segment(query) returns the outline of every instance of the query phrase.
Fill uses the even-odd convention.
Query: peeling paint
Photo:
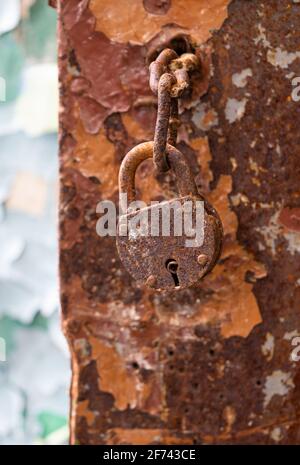
[[[251,68],[247,68],[238,73],[236,73],[232,75],[232,81],[235,86],[239,88],[243,88],[247,85],[248,79],[248,77],[252,77],[253,75],[252,69]]]
[[[274,347],[275,349],[274,341],[274,337],[271,333],[267,333],[266,335],[266,339],[263,345],[262,346],[262,352],[268,361],[272,360],[274,353]]]
[[[282,396],[286,395],[289,391],[295,387],[292,377],[290,373],[283,372],[282,370],[275,370],[271,375],[267,376],[264,388],[264,396],[265,394],[264,403],[265,408],[276,395]]]
[[[274,50],[268,50],[267,55],[267,59],[269,63],[276,67],[279,67],[283,69],[287,69],[291,63],[292,64],[297,58],[300,58],[300,52],[295,52],[291,53],[284,50],[279,47],[278,47]]]
[[[218,124],[218,116],[214,109],[208,108],[206,103],[200,103],[195,109],[194,116],[193,114],[192,120],[196,126],[198,128],[204,131],[206,131],[210,129]]]
[[[245,282],[245,275],[247,271],[252,271],[256,279],[260,279],[266,276],[266,271],[263,265],[257,262],[241,247],[236,243],[237,219],[230,208],[228,197],[232,189],[231,180],[230,176],[223,176],[220,180],[219,186],[212,194],[210,199],[216,207],[221,217],[224,229],[225,241],[221,258],[226,259],[225,264],[219,264],[207,278],[207,285],[215,291],[210,302],[204,306],[203,312],[205,312],[212,317],[217,315],[221,322],[221,332],[224,338],[239,335],[243,337],[247,337],[253,328],[262,321],[258,305],[252,290],[253,285]]]
[[[281,428],[279,427],[275,427],[271,432],[270,437],[271,435],[271,437],[275,442],[279,442],[282,437],[282,435]]]
[[[291,255],[293,255],[300,252],[300,231],[294,231],[284,227],[281,221],[286,221],[284,216],[281,211],[277,211],[270,219],[268,225],[263,227],[259,228],[258,232],[263,236],[266,246],[270,248],[274,257],[276,254],[278,240],[282,237],[286,240],[287,244],[287,249]]]
[[[240,120],[244,115],[246,109],[247,99],[245,98],[241,101],[234,98],[229,98],[227,102],[225,110],[225,114],[227,121],[231,124],[235,122]]]
[[[105,0],[91,0],[90,4],[90,8],[97,20],[97,30],[102,32],[113,41],[120,42],[129,42],[140,45],[152,39],[155,35],[159,33],[161,28],[166,22],[166,18],[163,16],[150,14],[143,6],[142,1],[138,0],[131,0],[130,10],[128,8],[128,0],[120,0],[117,2],[108,2]],[[179,24],[182,29],[188,28],[195,41],[201,44],[207,41],[211,35],[211,31],[219,29],[222,25],[227,16],[227,7],[230,2],[229,0],[211,0],[208,5],[207,0],[199,0],[196,2],[189,0],[173,0],[168,11],[168,23]]]

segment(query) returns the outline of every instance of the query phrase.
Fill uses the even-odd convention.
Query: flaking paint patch
[[[257,228],[257,232],[258,232],[262,235],[264,239],[265,245],[267,247],[271,250],[272,254],[272,255],[276,255],[276,244],[277,240],[281,233],[282,229],[278,223],[279,212],[277,212],[271,217],[269,222],[267,226],[262,226],[264,227]]]
[[[90,410],[89,405],[89,400],[79,401],[76,407],[76,411],[77,415],[86,419],[88,426],[92,426],[94,424],[95,420],[95,414]]]
[[[129,113],[126,113],[122,115],[122,120],[128,134],[133,137],[139,142],[145,141],[152,138],[153,136],[153,132],[148,127],[148,130],[141,126],[142,125],[132,117]]]
[[[246,272],[252,272],[255,279],[260,279],[266,276],[266,270],[263,264],[256,261],[251,254],[238,244],[236,237],[238,222],[236,215],[231,209],[228,196],[232,190],[232,177],[222,175],[217,187],[208,197],[219,213],[223,224],[225,238],[221,258],[224,262],[218,264],[209,276],[206,277],[205,285],[214,291],[211,300],[204,307],[204,313],[214,315],[219,318],[222,336],[226,338],[236,335],[247,337],[256,324],[262,323],[262,319],[256,298],[253,293],[253,285],[245,281]]]
[[[283,208],[281,212],[280,213],[279,220],[280,224],[284,226],[288,231],[300,233],[300,208]]]
[[[294,52],[290,52],[280,47],[274,48],[270,42],[267,37],[267,32],[265,28],[259,22],[258,27],[259,34],[255,40],[256,45],[260,43],[267,49],[267,61],[273,66],[277,68],[286,69],[298,58],[300,58],[300,51]]]
[[[225,109],[225,116],[227,120],[230,124],[234,123],[239,120],[244,116],[246,108],[247,100],[246,98],[242,99],[243,100],[238,100],[234,98],[229,98],[227,101]]]
[[[297,330],[292,330],[294,331],[287,332],[284,334],[283,339],[286,340],[290,341],[295,337],[299,336],[299,331]]]
[[[273,357],[274,353],[275,344],[274,343],[274,336],[270,333],[269,332],[266,334],[266,338],[264,343],[262,346],[262,352],[265,357],[266,357],[267,361],[271,361]]]
[[[159,307],[157,311],[160,321],[172,326],[183,327],[190,327],[196,325],[214,325],[220,328],[221,333],[224,338],[236,336],[247,337],[255,326],[261,323],[262,319],[257,301],[253,292],[253,284],[245,281],[246,272],[252,272],[254,281],[266,277],[266,270],[263,264],[256,261],[252,255],[239,245],[236,239],[238,224],[237,217],[230,207],[228,196],[232,190],[232,177],[222,175],[215,190],[207,194],[208,200],[212,203],[220,215],[223,225],[225,238],[220,262],[206,278],[202,286],[207,290],[211,291],[211,296],[204,304],[200,301],[194,302],[192,308],[189,304],[180,306],[180,310],[175,313],[167,314],[160,312]]]
[[[282,436],[282,434],[281,427],[275,427],[271,432],[270,436],[275,442],[279,442],[281,440]]]
[[[253,73],[251,68],[247,68],[238,73],[236,73],[232,75],[232,81],[235,86],[239,88],[243,88],[247,85],[248,79],[248,78],[253,76]]]
[[[146,381],[141,380],[137,372],[130,368],[130,357],[126,357],[126,353],[123,354],[123,348],[122,344],[110,345],[97,338],[93,337],[89,339],[92,346],[92,358],[96,361],[99,375],[99,390],[111,393],[114,398],[116,408],[120,410],[132,409],[137,408],[152,414],[157,414],[163,410],[164,400],[163,402],[160,386],[156,374],[149,375]]]
[[[232,406],[228,405],[229,406],[226,406],[223,412],[223,416],[226,422],[225,432],[228,434],[231,431],[232,427],[236,420],[236,412],[234,408]]]
[[[118,189],[118,166],[115,160],[115,150],[114,146],[107,138],[103,129],[96,135],[87,134],[82,126],[83,125],[78,125],[75,132],[75,136],[77,143],[74,153],[74,157],[76,161],[76,167],[85,177],[96,177],[101,184],[101,194],[103,198],[111,194]]]
[[[254,41],[255,45],[258,45],[260,43],[266,48],[271,47],[271,44],[267,38],[266,31],[266,30],[262,25],[260,22],[257,26],[259,34],[258,35],[255,39]]]
[[[284,237],[287,242],[287,250],[291,255],[295,255],[296,253],[300,253],[300,232],[291,230],[282,224],[280,217],[282,213],[282,210],[278,210],[272,216],[269,221],[267,225],[256,229],[263,236],[265,244],[271,251],[273,256],[276,256],[276,251],[278,239]]]
[[[63,26],[71,46],[76,52],[76,65],[72,65],[76,72],[72,74],[69,66],[68,73],[78,78],[78,68],[80,68],[80,76],[86,81],[83,87],[79,88],[80,95],[77,100],[80,105],[80,114],[89,133],[96,133],[100,126],[100,122],[109,114],[117,112],[126,112],[138,95],[150,95],[148,71],[145,65],[145,51],[143,47],[131,45],[127,43],[114,43],[101,31],[96,31],[96,20],[89,7],[89,2],[82,0],[76,1],[70,0],[61,4],[64,21]],[[105,23],[109,23],[108,18],[100,12]],[[119,10],[115,16],[123,23]],[[109,2],[118,9],[118,3]],[[127,12],[132,10],[126,5]],[[104,2],[96,1],[97,5]]]
[[[109,346],[98,339],[90,338],[93,352],[93,357],[96,361],[99,375],[99,390],[111,393],[114,398],[116,408],[120,410],[125,410],[128,408],[135,408],[137,404],[137,398],[138,394],[137,389],[137,380],[135,375],[129,372],[123,359],[114,347]]]
[[[267,55],[267,59],[269,63],[276,67],[278,67],[282,69],[286,69],[298,58],[300,58],[300,52],[292,52],[292,53],[282,49],[278,47],[274,50],[268,50]]]
[[[264,388],[264,396],[265,394],[264,403],[264,407],[268,406],[270,402],[275,395],[284,396],[288,394],[290,390],[295,387],[291,374],[285,372],[281,370],[275,370],[272,374],[266,377]]]
[[[203,131],[207,131],[218,124],[218,116],[216,112],[213,108],[208,108],[208,105],[205,103],[199,103],[195,109],[192,119],[193,122],[197,128],[202,130]]]
[[[288,233],[284,233],[284,236],[287,241],[288,244],[287,249],[288,251],[291,255],[300,254],[300,233],[290,232]]]
[[[129,9],[128,7],[128,0],[120,0],[117,2],[107,2],[107,0],[91,0],[90,4],[90,8],[97,20],[97,30],[102,32],[113,41],[118,42],[129,42],[140,45],[146,43],[159,33],[166,20],[164,16],[149,14],[145,9],[141,0],[131,0]],[[227,8],[230,2],[230,0],[200,0],[196,2],[193,0],[173,0],[170,8],[168,12],[168,23],[180,25],[183,29],[188,28],[189,32],[196,41],[201,44],[207,41],[211,36],[211,31],[220,29],[228,14]]]

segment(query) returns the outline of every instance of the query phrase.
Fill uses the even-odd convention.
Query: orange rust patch
[[[137,389],[137,380],[136,376],[127,370],[124,360],[117,352],[115,348],[104,344],[103,342],[98,339],[92,337],[90,340],[93,352],[93,357],[96,361],[99,375],[99,389],[112,394],[115,400],[116,407],[120,410],[124,410],[128,408],[135,408],[137,405],[137,400],[138,394]]]
[[[157,404],[161,410],[163,402],[162,403],[161,394],[158,381],[154,375],[146,382],[140,380],[138,374],[130,370],[128,361],[118,353],[115,347],[107,345],[97,338],[91,337],[90,341],[92,348],[92,358],[96,360],[99,374],[99,389],[112,394],[115,400],[116,407],[120,410],[124,410],[128,408],[139,408],[150,413],[158,414]],[[155,397],[156,401],[152,401]]]
[[[226,430],[225,428],[226,433],[229,433],[231,430],[233,425],[236,420],[236,413],[232,406],[229,405],[225,407],[223,412],[223,416],[226,422]]]
[[[107,138],[103,130],[100,130],[99,134],[95,135],[88,134],[80,123],[77,127],[74,136],[77,142],[75,154],[75,158],[78,163],[76,167],[85,177],[98,177],[101,183],[101,193],[103,197],[112,195],[112,193],[118,189],[118,173],[119,167],[115,160],[115,151],[114,146]]]
[[[152,130],[147,130],[138,123],[129,113],[126,113],[122,115],[122,120],[128,134],[133,137],[138,141],[144,141],[153,138],[153,134]]]
[[[217,265],[213,271],[205,280],[205,285],[214,290],[211,300],[205,304],[203,309],[205,313],[219,315],[221,322],[221,333],[226,338],[233,336],[238,336],[247,337],[253,328],[253,327],[262,322],[262,319],[256,299],[252,291],[254,285],[245,281],[245,274],[250,271],[255,279],[260,279],[267,275],[264,265],[256,261],[253,256],[237,243],[236,239],[236,235],[238,224],[237,217],[230,208],[228,196],[232,190],[232,178],[229,176],[221,176],[217,188],[210,194],[209,199],[216,208],[221,217],[223,223],[225,240],[222,255],[223,263]]]
[[[88,426],[92,426],[93,425],[95,420],[95,416],[93,412],[90,410],[89,409],[89,400],[85,400],[77,403],[77,414],[79,417],[83,417],[86,419]]]
[[[143,44],[147,42],[155,36],[166,22],[165,16],[156,15],[150,14],[144,9],[142,0],[131,0],[129,9],[128,4],[128,0],[120,0],[117,2],[107,2],[107,0],[90,0],[90,8],[97,20],[96,29],[102,32],[113,41],[122,43],[129,42],[136,44]],[[196,2],[193,0],[173,0],[170,10],[168,12],[168,23],[176,24],[189,31],[194,40],[200,44],[206,42],[211,36],[211,31],[221,27],[228,14],[227,9],[230,0],[199,0]]]
[[[238,225],[237,217],[230,208],[228,196],[232,190],[232,180],[230,176],[221,176],[216,189],[207,196],[209,201],[215,206],[222,219],[225,237],[222,255],[223,262],[216,265],[213,271],[198,285],[214,291],[209,299],[205,302],[194,303],[192,313],[185,314],[161,312],[159,308],[157,310],[160,321],[175,326],[193,326],[199,324],[212,324],[220,327],[221,335],[226,338],[233,336],[247,337],[253,328],[262,321],[260,311],[255,297],[253,293],[253,284],[245,281],[246,272],[251,272],[254,279],[260,279],[267,275],[263,264],[256,262],[252,255],[236,242],[236,233]]]

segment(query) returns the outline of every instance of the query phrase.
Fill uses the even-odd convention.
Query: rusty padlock
[[[158,290],[169,290],[186,288],[196,283],[212,269],[220,255],[223,233],[221,221],[216,211],[198,192],[192,174],[183,154],[168,143],[166,152],[167,160],[171,170],[175,173],[180,197],[161,203],[152,204],[138,211],[133,211],[130,204],[135,201],[135,174],[138,166],[145,160],[153,156],[153,142],[146,142],[140,144],[127,153],[121,165],[119,176],[120,212],[117,245],[120,258],[126,269],[139,284],[145,284]],[[203,230],[201,235],[195,228],[188,229],[188,236],[184,227],[180,228],[178,218],[184,219],[187,205],[192,221],[188,225],[197,224],[197,213],[202,212],[201,226]],[[164,235],[163,225],[159,223],[159,230],[153,228],[153,218],[159,219],[162,224],[164,216],[168,216],[169,226],[167,231],[168,235]],[[191,239],[193,232],[195,237]]]

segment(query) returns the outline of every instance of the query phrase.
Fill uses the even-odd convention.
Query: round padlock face
[[[164,290],[184,289],[197,283],[213,268],[220,255],[223,233],[221,221],[215,209],[206,201],[200,198],[186,196],[146,208],[135,213],[128,213],[120,218],[119,225],[121,233],[117,238],[117,244],[119,255],[124,266],[134,279],[140,284],[146,284],[155,289]]]

